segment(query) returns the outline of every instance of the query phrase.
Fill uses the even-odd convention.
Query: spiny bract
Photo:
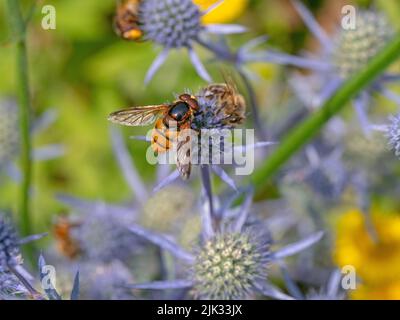
[[[390,123],[388,127],[386,135],[389,141],[389,145],[390,149],[394,151],[394,152],[397,157],[400,157],[400,114],[398,115],[389,117]]]

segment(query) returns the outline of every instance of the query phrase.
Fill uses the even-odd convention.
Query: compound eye
[[[182,121],[190,110],[190,108],[188,104],[184,102],[179,102],[170,110],[169,114],[171,117],[177,121]]]

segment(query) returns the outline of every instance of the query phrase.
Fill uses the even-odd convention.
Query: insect
[[[176,164],[182,178],[187,180],[191,174],[190,149],[185,147],[190,141],[190,134],[180,141],[178,137],[181,131],[191,129],[191,124],[195,113],[199,110],[199,106],[196,97],[188,94],[181,94],[176,101],[171,104],[155,105],[139,107],[134,107],[118,111],[111,114],[108,119],[112,122],[128,126],[142,126],[149,125],[155,122],[154,128],[152,132],[151,143],[153,150],[158,154],[166,152],[176,146]]]
[[[246,105],[245,100],[241,94],[239,94],[232,80],[226,80],[226,83],[211,84],[201,90],[199,94],[205,101],[209,101],[213,105],[217,107],[212,110],[215,118],[221,119],[219,125],[225,128],[233,128],[243,123],[246,118]]]
[[[71,232],[73,228],[79,227],[79,222],[71,222],[66,216],[60,216],[57,220],[53,225],[53,233],[57,241],[57,246],[59,251],[67,257],[73,259],[77,257],[81,252],[79,245],[76,240],[72,237]]]
[[[121,37],[126,40],[133,41],[139,41],[144,34],[140,28],[139,17],[139,7],[142,0],[123,0],[118,3],[116,15],[114,19],[114,27],[117,34]]]

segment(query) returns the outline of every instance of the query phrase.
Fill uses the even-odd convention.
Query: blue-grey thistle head
[[[208,12],[201,11],[199,7],[191,0],[155,0],[137,1],[131,0],[131,9],[129,9],[132,21],[124,20],[119,26],[119,33],[125,38],[137,39],[137,36],[160,45],[163,49],[151,66],[146,76],[145,82],[148,83],[166,60],[171,49],[182,48],[188,49],[190,59],[198,74],[206,81],[211,82],[211,78],[206,69],[192,47],[195,42],[200,43],[201,33],[220,34],[231,34],[244,32],[246,29],[238,25],[220,24],[203,24],[201,17]],[[127,23],[127,29],[122,24]],[[212,6],[211,10],[216,6]]]
[[[130,223],[129,219],[115,215],[100,208],[82,219],[80,226],[72,230],[72,236],[77,242],[83,254],[87,259],[105,262],[109,262],[115,259],[125,260],[131,258],[137,247],[137,238],[127,230],[126,226]]]
[[[7,271],[10,267],[14,267],[18,265],[22,262],[19,245],[19,240],[16,232],[13,226],[9,223],[5,221],[0,217],[0,271]]]
[[[141,28],[144,32],[145,38],[165,47],[172,48],[188,47],[197,37],[202,28],[201,21],[201,14],[199,8],[190,0],[147,0],[142,2],[140,9],[140,18]]]
[[[355,29],[341,29],[337,37],[336,47],[333,53],[333,62],[337,69],[340,75],[344,78],[351,76],[362,68],[387,44],[394,35],[393,28],[384,14],[371,10],[358,10],[356,17],[356,25]]]
[[[270,259],[270,241],[260,236],[253,230],[248,229],[242,232],[228,233],[219,234],[207,241],[203,247],[197,253],[193,267],[193,276],[194,284],[192,293],[195,297],[201,299],[221,299],[225,300],[236,299],[242,299],[247,297],[256,291],[255,289],[258,283],[266,279],[267,275],[267,266]]]
[[[17,106],[13,102],[9,101],[0,101],[0,115],[1,113],[0,122],[0,167],[6,163],[12,160],[17,154],[19,150],[19,144],[18,113]]]
[[[389,117],[390,123],[387,127],[386,137],[387,137],[390,149],[394,151],[395,155],[400,158],[400,114],[397,114],[399,115]]]

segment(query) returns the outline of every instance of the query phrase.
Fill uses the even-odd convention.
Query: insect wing
[[[156,106],[135,107],[117,111],[111,114],[108,119],[111,122],[127,126],[145,126],[154,123],[156,119],[165,113],[169,109],[169,105],[160,105]]]
[[[186,180],[190,177],[192,164],[191,162],[192,152],[191,147],[192,149],[192,141],[191,137],[194,132],[190,128],[190,121],[181,126],[181,130],[177,138],[176,155],[176,162],[177,168],[182,178],[182,179]]]
[[[177,168],[182,178],[182,179],[186,180],[190,177],[191,171],[191,165],[192,167],[191,160],[190,139],[189,137],[186,141],[182,141],[178,142],[177,147],[177,151],[176,149],[177,155],[176,162]]]

